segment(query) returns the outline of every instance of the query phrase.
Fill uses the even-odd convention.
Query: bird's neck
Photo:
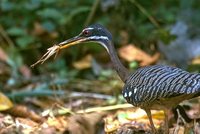
[[[114,68],[123,82],[125,82],[128,76],[129,76],[129,72],[127,68],[125,68],[125,67],[121,62],[119,59],[118,54],[117,56],[116,49],[114,47],[113,43],[109,41],[108,43],[111,44],[107,46],[109,47],[108,49],[109,53],[108,51],[109,54],[114,67]]]

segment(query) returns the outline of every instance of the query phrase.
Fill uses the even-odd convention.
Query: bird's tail
[[[200,73],[196,73],[198,74],[192,74],[191,79],[191,83],[190,84],[192,88],[194,95],[194,97],[196,97],[200,96]]]

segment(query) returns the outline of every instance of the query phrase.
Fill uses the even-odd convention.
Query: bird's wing
[[[151,66],[142,68],[133,73],[127,81],[124,87],[123,94],[127,101],[131,103],[136,106],[138,106],[142,104],[143,103],[150,102],[158,99],[174,97],[179,96],[185,94],[192,94],[198,92],[200,92],[200,74],[192,74],[188,72],[182,70],[178,68],[168,66],[158,65],[154,65],[156,66]]]

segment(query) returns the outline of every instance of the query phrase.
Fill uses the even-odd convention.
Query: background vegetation
[[[183,19],[195,25],[199,25],[199,18],[197,13],[199,10],[199,5],[197,1],[193,0],[189,1],[185,0],[179,1],[170,0],[166,1],[155,1],[157,0],[150,1],[142,0],[138,1],[132,0],[126,0],[122,1],[118,0],[113,0],[109,1],[105,0],[99,1],[101,0],[92,1],[94,0],[78,1],[79,0],[72,1],[58,0],[60,1],[48,0],[25,0],[17,1],[1,0],[1,17],[0,19],[1,27],[4,31],[1,32],[1,45],[7,52],[17,68],[23,64],[30,65],[38,59],[43,54],[46,49],[54,44],[62,41],[76,35],[87,25],[95,23],[100,23],[107,27],[113,35],[115,44],[117,48],[123,45],[123,36],[126,36],[125,43],[133,43],[146,51],[151,51],[150,46],[152,44],[156,45],[158,40],[162,40],[166,42],[170,41],[171,37],[167,28],[180,19]],[[97,53],[104,51],[102,48],[95,45],[89,45],[87,46],[71,48],[61,56],[54,62],[50,62],[41,67],[31,70],[35,73],[42,73],[44,66],[48,71],[50,70],[59,73],[59,72],[66,73],[70,70],[69,66],[73,61],[77,60],[86,53]],[[191,12],[192,16],[185,16],[186,11]],[[8,41],[4,37],[2,32],[7,33]],[[98,6],[94,7],[97,2]],[[190,11],[194,11],[194,13]]]
[[[200,2],[197,0],[159,0],[88,0],[11,0],[1,0],[0,5],[0,89],[10,97],[15,97],[15,102],[21,102],[20,97],[24,98],[31,95],[26,93],[13,94],[11,93],[23,89],[27,90],[27,86],[33,84],[38,89],[50,88],[54,85],[67,84],[67,87],[76,89],[82,92],[81,86],[76,83],[82,83],[87,91],[91,91],[90,87],[94,84],[100,85],[108,80],[110,80],[102,87],[106,90],[110,86],[119,90],[110,92],[104,91],[93,91],[96,92],[118,95],[121,91],[122,83],[118,85],[115,80],[117,78],[115,73],[109,69],[111,64],[108,56],[103,48],[95,44],[79,45],[72,47],[67,50],[61,52],[55,60],[49,60],[42,65],[37,66],[33,69],[29,66],[37,61],[46,51],[46,49],[55,44],[77,35],[85,27],[94,23],[99,23],[107,27],[112,34],[114,39],[115,46],[120,54],[120,48],[126,47],[130,44],[146,54],[151,56],[158,52],[161,56],[150,62],[147,61],[148,64],[160,63],[165,64],[171,64],[192,71],[199,71],[200,40],[199,39],[200,31],[199,27],[200,23]],[[139,60],[128,60],[122,56],[122,60],[129,69],[133,70],[141,65]],[[39,90],[40,92],[31,94],[37,96],[50,95]],[[83,80],[77,81],[77,79],[94,80],[89,83]],[[93,83],[95,79],[102,80],[100,83]],[[59,90],[58,94],[62,94]],[[41,84],[37,85],[38,81]]]

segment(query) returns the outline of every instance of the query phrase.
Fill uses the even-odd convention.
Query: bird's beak
[[[67,40],[60,43],[59,44],[60,47],[58,48],[61,49],[68,48],[69,47],[80,43],[86,41],[86,38],[80,37],[81,36],[76,36],[72,38]]]

